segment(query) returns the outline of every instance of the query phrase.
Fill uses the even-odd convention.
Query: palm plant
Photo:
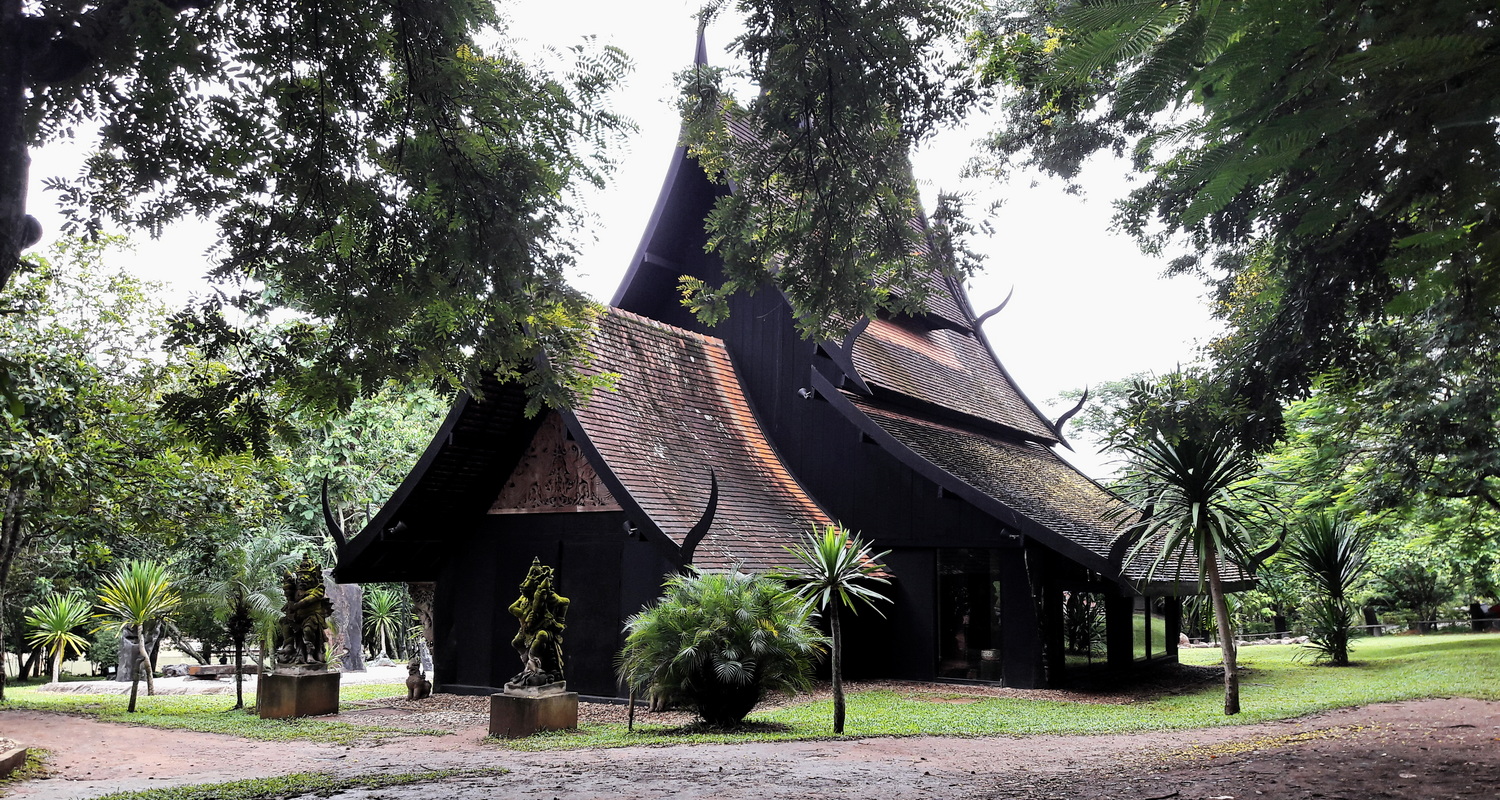
[[[25,621],[33,630],[27,639],[32,645],[44,648],[51,653],[53,661],[52,683],[60,683],[60,668],[68,649],[80,654],[88,647],[89,641],[75,631],[87,622],[92,606],[82,597],[71,593],[66,595],[51,594],[43,603],[29,607]]]
[[[834,704],[834,733],[843,734],[846,710],[842,678],[843,661],[840,608],[846,607],[856,614],[855,599],[881,613],[875,601],[891,602],[889,598],[863,584],[870,582],[889,584],[878,561],[891,551],[871,555],[870,546],[841,526],[834,524],[826,527],[822,534],[810,532],[801,547],[787,549],[801,562],[799,566],[777,574],[794,586],[796,594],[827,614],[831,641],[831,674]]]
[[[131,626],[138,632],[135,662],[143,668],[146,675],[148,696],[154,695],[153,667],[147,643],[150,626],[162,624],[183,601],[164,565],[149,561],[131,561],[107,579],[100,589],[99,604],[103,610],[94,617],[108,621],[100,627],[116,626],[122,630]],[[135,713],[141,669],[134,669],[128,708],[129,713]]]
[[[1309,604],[1305,612],[1308,622],[1308,646],[1334,666],[1349,665],[1349,644],[1355,630],[1356,610],[1349,600],[1369,569],[1368,552],[1370,537],[1336,514],[1321,513],[1302,521],[1295,536],[1286,544],[1285,556],[1320,595]]]
[[[667,579],[664,596],[653,605],[630,617],[625,624],[626,641],[618,658],[618,676],[633,692],[689,707],[711,726],[736,725],[759,702],[765,691],[802,691],[810,688],[813,663],[828,643],[811,622],[812,607],[787,590],[779,580],[766,576],[734,572],[678,574]]]
[[[1118,445],[1128,458],[1125,476],[1115,489],[1128,504],[1111,511],[1132,543],[1127,556],[1133,560],[1153,550],[1151,576],[1165,564],[1197,560],[1199,588],[1207,584],[1217,625],[1224,666],[1225,715],[1233,715],[1240,711],[1236,655],[1232,621],[1223,588],[1222,567],[1226,560],[1245,565],[1252,563],[1249,527],[1255,513],[1268,507],[1268,499],[1247,481],[1255,472],[1254,461],[1222,436],[1200,441],[1186,436],[1175,441],[1156,437]]]
[[[388,650],[388,639],[393,638],[402,626],[402,598],[399,592],[373,586],[365,595],[364,612],[365,626],[378,638],[379,646],[378,659],[389,659]]]
[[[286,547],[285,540],[270,534],[251,537],[235,544],[221,555],[226,577],[205,582],[205,599],[214,606],[214,615],[223,622],[234,650],[236,699],[233,709],[244,709],[243,688],[243,654],[249,637],[258,627],[263,630],[271,623],[278,609],[279,597],[277,587],[281,577],[294,568],[298,559],[296,554]]]

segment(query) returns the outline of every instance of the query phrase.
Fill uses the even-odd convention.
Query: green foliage
[[[1140,444],[1125,444],[1119,448],[1128,458],[1125,477],[1112,487],[1136,509],[1146,509],[1138,517],[1123,509],[1116,513],[1132,543],[1129,558],[1151,557],[1153,574],[1168,564],[1197,563],[1200,581],[1208,582],[1218,560],[1225,557],[1245,566],[1253,561],[1251,549],[1260,513],[1266,512],[1254,486],[1246,482],[1255,475],[1255,462],[1230,442],[1214,439],[1203,441],[1184,439],[1174,443],[1156,438]]]
[[[733,7],[745,18],[745,30],[732,44],[748,65],[747,77],[761,89],[754,99],[740,103],[724,93],[725,70],[694,67],[680,76],[686,145],[712,177],[733,184],[735,192],[718,200],[707,221],[710,248],[724,259],[724,277],[716,286],[689,278],[683,286],[687,304],[706,323],[722,319],[729,295],[773,284],[785,293],[797,313],[799,329],[807,336],[841,335],[854,321],[883,309],[919,310],[931,290],[931,271],[956,268],[932,258],[915,223],[921,215],[907,157],[911,147],[967,111],[972,95],[960,68],[948,57],[964,8],[952,0],[898,0],[874,4],[843,0],[734,0]],[[704,14],[711,15],[732,4],[728,0],[714,0]]]
[[[830,524],[820,535],[815,531],[808,534],[801,546],[788,550],[802,563],[778,575],[793,586],[795,594],[827,614],[830,624],[832,660],[831,667],[834,697],[834,733],[843,733],[846,710],[842,679],[842,636],[839,613],[842,606],[857,614],[856,600],[880,613],[876,602],[891,602],[888,598],[866,583],[890,584],[879,561],[891,552],[871,553],[871,546],[838,524]]]
[[[1459,0],[1391,4],[1356,0],[1314,4],[1277,0],[1119,2],[999,1],[974,40],[986,80],[1005,85],[1006,127],[989,142],[998,174],[1030,165],[1072,180],[1083,160],[1097,151],[1134,149],[1135,165],[1147,177],[1121,204],[1117,223],[1155,254],[1184,242],[1194,255],[1174,261],[1173,271],[1198,271],[1214,284],[1229,332],[1214,348],[1221,369],[1249,409],[1275,423],[1280,401],[1305,396],[1320,378],[1335,376],[1354,418],[1373,427],[1383,479],[1367,487],[1395,506],[1413,494],[1467,498],[1500,511],[1500,333],[1500,228],[1490,211],[1500,198],[1500,138],[1494,98],[1500,95],[1500,8]],[[1274,423],[1246,431],[1252,448],[1266,448],[1279,434]]]
[[[559,402],[589,383],[565,368],[529,370],[535,355],[551,351],[554,365],[575,365],[589,301],[564,281],[575,254],[570,238],[587,222],[570,192],[579,185],[601,185],[611,166],[603,153],[629,125],[602,105],[630,66],[615,48],[580,46],[556,52],[554,66],[526,64],[510,50],[496,6],[489,2],[391,3],[267,0],[223,6],[194,3],[27,4],[23,17],[36,42],[24,50],[35,63],[4,71],[17,102],[0,106],[7,166],[12,153],[97,130],[93,151],[77,179],[49,179],[75,230],[92,233],[114,224],[155,234],[176,220],[192,217],[214,221],[220,244],[208,268],[225,288],[177,317],[174,347],[196,346],[212,361],[234,353],[235,362],[173,395],[167,408],[195,432],[223,448],[262,447],[275,415],[268,396],[288,392],[319,408],[341,408],[392,378],[477,388],[482,375],[521,379],[531,385],[536,402]],[[1,180],[0,287],[13,271],[26,174]],[[274,311],[291,320],[268,331],[253,331]]]
[[[772,577],[734,572],[675,575],[667,580],[664,596],[653,605],[629,618],[624,625],[626,639],[618,660],[619,678],[634,692],[689,707],[712,726],[727,726],[739,723],[767,691],[803,691],[810,687],[812,665],[828,643],[810,622],[812,609]]]
[[[857,602],[881,613],[876,602],[890,602],[889,598],[865,583],[890,584],[879,561],[891,552],[872,553],[872,546],[840,525],[831,523],[821,532],[808,533],[801,546],[787,550],[802,563],[777,575],[792,584],[795,595],[824,610],[841,606],[857,613]]]
[[[117,664],[121,642],[120,630],[112,627],[106,627],[94,631],[84,655],[85,659],[98,669]]]
[[[1431,621],[1443,618],[1443,607],[1453,596],[1452,589],[1433,567],[1415,560],[1401,560],[1377,574],[1377,580],[1383,600],[1389,607],[1409,612],[1414,618],[1413,622]]]
[[[43,647],[49,652],[53,660],[53,682],[60,680],[61,664],[70,649],[76,653],[83,653],[89,642],[76,630],[85,625],[92,609],[87,600],[76,594],[53,594],[42,603],[28,609],[27,624],[33,629],[27,640],[32,644]]]
[[[506,774],[509,769],[493,767],[489,768],[428,770],[408,773],[386,773],[350,776],[335,776],[324,773],[296,773],[269,778],[248,779],[214,784],[204,784],[129,792],[118,792],[100,796],[99,800],[266,800],[311,795],[325,797],[340,793],[364,790],[377,790],[406,785],[439,783],[451,778],[471,778]]]
[[[379,642],[378,658],[390,658],[388,644],[401,629],[404,618],[409,615],[408,605],[401,593],[391,589],[373,587],[364,592],[364,618],[366,629],[377,637]]]
[[[133,628],[137,633],[138,658],[136,662],[140,667],[134,670],[128,710],[135,713],[137,687],[141,672],[146,672],[149,694],[154,693],[152,674],[155,668],[146,645],[150,631],[164,623],[182,602],[182,598],[163,564],[149,561],[133,561],[124,565],[100,586],[98,602],[101,611],[94,615],[104,625],[110,625],[123,632],[127,628]]]
[[[1303,520],[1292,538],[1286,542],[1283,553],[1317,593],[1304,607],[1309,647],[1321,658],[1336,666],[1348,666],[1350,639],[1355,635],[1356,611],[1351,599],[1369,570],[1368,554],[1370,537],[1333,513],[1323,513]]]
[[[1063,606],[1064,649],[1069,655],[1102,656],[1106,653],[1106,621],[1104,604],[1100,596],[1090,593],[1073,591],[1067,593]]]
[[[262,720],[258,716],[225,709],[223,697],[216,695],[168,695],[155,698],[148,709],[137,712],[128,711],[128,697],[117,694],[59,694],[26,688],[13,691],[11,696],[0,708],[37,710],[85,715],[107,722],[116,722],[162,729],[216,733],[260,741],[303,741],[350,745],[414,735],[443,735],[440,731],[351,724],[316,718],[299,718],[279,720]],[[344,686],[340,693],[342,702],[393,696],[398,690],[395,685]]]

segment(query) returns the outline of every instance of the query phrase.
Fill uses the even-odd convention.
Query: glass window
[[[1164,597],[1148,597],[1147,604],[1149,620],[1150,642],[1149,656],[1155,658],[1167,654],[1167,629],[1165,609],[1168,600]]]
[[[1085,666],[1106,660],[1106,632],[1104,595],[1097,593],[1069,591],[1063,593],[1063,618],[1064,630],[1063,643],[1066,666]]]
[[[1132,620],[1133,630],[1133,656],[1135,660],[1144,660],[1150,657],[1150,628],[1151,618],[1147,609],[1147,599],[1143,597],[1136,597],[1134,603]]]

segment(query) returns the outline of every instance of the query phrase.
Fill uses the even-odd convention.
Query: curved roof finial
[[[705,31],[710,18],[707,8],[697,14],[698,22],[696,40],[696,46],[694,62],[694,66],[707,66],[707,53]]]

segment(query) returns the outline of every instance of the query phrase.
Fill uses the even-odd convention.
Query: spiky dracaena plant
[[[671,576],[666,582],[664,597],[625,622],[626,641],[618,660],[618,676],[632,691],[689,707],[711,726],[729,726],[739,723],[768,691],[803,691],[810,688],[812,668],[829,643],[811,622],[812,608],[773,577],[732,571]]]
[[[366,628],[378,638],[379,646],[378,659],[389,659],[388,641],[392,639],[400,628],[406,611],[401,594],[396,591],[376,587],[368,589],[364,597],[364,620]]]
[[[33,645],[43,647],[51,654],[53,662],[52,683],[60,682],[60,667],[69,649],[80,654],[88,648],[88,641],[75,631],[87,622],[91,609],[90,603],[82,597],[74,594],[53,594],[42,603],[28,608],[25,622],[32,630],[27,639]]]
[[[112,626],[120,628],[133,627],[138,632],[135,661],[142,668],[134,670],[127,712],[135,713],[139,680],[143,668],[147,679],[148,696],[154,694],[153,667],[147,645],[150,627],[163,623],[182,602],[182,596],[175,587],[165,566],[152,561],[131,561],[108,578],[100,588],[99,601],[102,612],[93,616],[106,621],[101,627]]]
[[[1132,560],[1150,556],[1152,577],[1164,566],[1197,560],[1200,587],[1206,582],[1212,602],[1223,656],[1226,716],[1240,712],[1234,632],[1222,581],[1223,564],[1228,560],[1244,566],[1252,563],[1250,526],[1255,513],[1268,507],[1269,499],[1246,481],[1255,474],[1255,461],[1226,439],[1210,438],[1204,442],[1187,436],[1171,442],[1158,437],[1119,445],[1127,458],[1125,476],[1115,489],[1128,504],[1108,512],[1122,527],[1121,535],[1133,541],[1127,555]]]
[[[817,531],[810,532],[801,547],[787,549],[802,563],[777,575],[795,586],[797,595],[811,602],[828,615],[831,645],[831,674],[834,704],[834,733],[843,734],[846,710],[842,679],[843,658],[840,607],[846,607],[855,613],[857,600],[879,612],[876,601],[891,602],[888,598],[865,583],[890,584],[878,562],[891,551],[872,555],[870,546],[840,525],[828,525],[820,535]]]
[[[1319,594],[1305,609],[1308,625],[1308,646],[1322,659],[1336,666],[1349,665],[1350,642],[1355,634],[1356,611],[1348,598],[1363,580],[1369,568],[1367,553],[1371,537],[1334,513],[1322,513],[1303,520],[1297,528],[1297,535],[1286,544],[1284,555]]]

